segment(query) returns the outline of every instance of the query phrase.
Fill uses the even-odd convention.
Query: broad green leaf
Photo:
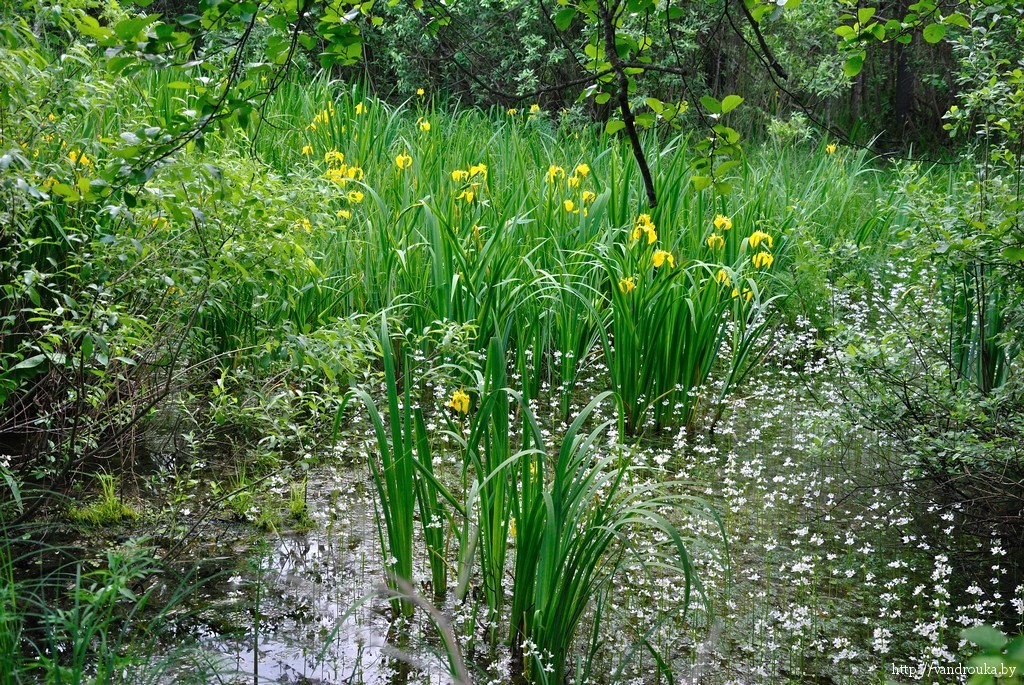
[[[714,174],[717,177],[721,177],[729,171],[737,166],[741,162],[734,160],[729,160],[721,164],[715,169]]]
[[[844,63],[843,69],[846,76],[851,78],[859,74],[862,69],[865,57],[864,53],[858,53],[848,58]]]
[[[961,634],[962,637],[972,643],[977,645],[983,649],[990,651],[1000,650],[1007,643],[1007,638],[1000,630],[988,625],[979,625],[963,630]]]
[[[1018,663],[1024,662],[1024,636],[1018,636],[1006,646],[1006,657]]]
[[[728,145],[733,145],[739,141],[740,135],[735,129],[719,124],[718,124],[713,127],[713,131],[717,133]]]
[[[576,8],[566,8],[557,12],[554,17],[553,22],[558,30],[564,31],[568,28],[576,14]]]
[[[100,26],[96,19],[88,15],[83,14],[78,21],[78,30],[85,35],[101,40],[105,40],[111,36],[110,30],[105,27]]]
[[[606,126],[606,131],[609,135],[617,132],[621,130],[625,127],[625,123],[621,120],[617,119],[610,119]]]
[[[962,14],[958,13],[954,13],[944,18],[944,24],[959,26],[963,28],[969,28],[970,26],[968,19]]]
[[[1002,256],[1006,259],[1012,261],[1024,261],[1024,247],[1007,247],[1002,250]]]
[[[742,103],[744,99],[740,96],[736,95],[727,95],[721,102],[721,111],[723,114],[732,111]]]
[[[713,114],[720,114],[722,111],[721,103],[715,98],[708,95],[703,95],[700,99],[701,104],[710,112]]]
[[[635,121],[636,125],[645,128],[649,128],[655,124],[656,120],[656,115],[650,111],[635,115]]]
[[[142,31],[150,24],[156,21],[156,16],[150,15],[143,15],[120,21],[114,26],[114,30],[118,37],[126,41],[130,40]]]
[[[30,357],[21,361],[9,369],[8,373],[18,370],[30,370],[36,368],[47,360],[46,356],[42,354],[39,354],[32,357]]]
[[[929,43],[937,43],[942,40],[946,32],[946,27],[942,24],[935,23],[929,25],[924,29],[922,34],[925,41]]]
[[[80,198],[78,192],[68,184],[60,183],[54,185],[52,189],[54,193],[72,201],[76,201]]]
[[[713,181],[710,177],[702,176],[692,176],[691,180],[695,189],[699,191],[705,189],[711,185]]]
[[[872,7],[859,8],[857,13],[858,21],[862,26],[866,25],[870,20],[876,12],[876,9]]]

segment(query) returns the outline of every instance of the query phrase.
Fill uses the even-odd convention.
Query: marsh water
[[[189,629],[198,641],[202,652],[221,674],[230,674],[230,682],[277,683],[352,683],[447,682],[446,670],[422,650],[412,648],[406,638],[410,628],[397,627],[383,588],[372,500],[367,499],[356,474],[324,470],[309,479],[307,503],[315,524],[308,530],[269,532],[254,541],[251,537],[235,542],[236,554],[222,557],[223,566],[189,608]],[[201,556],[204,547],[218,546],[223,553],[223,543],[213,541],[220,533],[205,533],[211,542],[197,545],[189,554]],[[178,676],[187,677],[191,668],[184,663]]]

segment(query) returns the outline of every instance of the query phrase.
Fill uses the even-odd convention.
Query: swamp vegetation
[[[1024,9],[1016,2],[614,2],[298,2],[29,0],[0,8],[0,679],[3,683],[754,683],[1019,682],[1024,660],[1024,406],[1020,356],[1024,318]]]

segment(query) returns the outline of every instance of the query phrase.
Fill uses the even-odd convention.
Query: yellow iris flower
[[[549,183],[553,183],[558,178],[564,179],[566,175],[564,168],[553,164],[551,164],[545,176],[546,181]]]
[[[635,226],[631,234],[631,239],[639,240],[645,232],[648,239],[648,244],[652,244],[657,241],[656,227],[649,214],[642,214],[637,218]]]
[[[468,414],[470,406],[470,396],[461,388],[454,392],[449,402],[446,406],[461,414]]]
[[[773,248],[773,239],[769,234],[760,230],[758,230],[749,236],[748,241],[749,245],[753,248],[756,248],[761,242],[765,242],[769,248]]]
[[[653,255],[653,263],[654,267],[659,268],[667,262],[670,267],[674,267],[675,265],[674,257],[671,252],[663,250],[657,250]]]

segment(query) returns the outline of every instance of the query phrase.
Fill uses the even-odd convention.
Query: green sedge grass
[[[515,526],[515,556],[509,638],[516,656],[535,683],[561,683],[569,672],[573,644],[587,609],[610,587],[629,544],[625,532],[645,528],[663,533],[669,541],[666,549],[657,551],[652,565],[682,575],[684,582],[683,612],[694,589],[699,587],[684,537],[663,513],[666,509],[715,519],[724,539],[724,526],[702,499],[671,492],[669,483],[634,488],[628,485],[629,458],[617,449],[602,455],[602,439],[616,419],[601,420],[589,433],[584,430],[600,405],[613,397],[608,391],[596,397],[573,418],[556,452],[550,454],[540,448],[543,444],[539,423],[526,405],[522,406],[525,442],[535,447],[520,451],[513,511]]]
[[[399,580],[411,583],[413,564],[413,524],[416,499],[415,466],[417,442],[410,402],[410,383],[408,377],[403,385],[402,405],[400,406],[392,344],[386,316],[382,316],[380,339],[386,386],[388,423],[386,427],[372,397],[362,389],[355,392],[369,414],[381,459],[372,454],[367,456],[377,494],[377,511],[378,531],[381,547],[390,556],[386,561],[386,581],[390,589],[397,589]],[[413,604],[397,598],[392,605],[396,612],[406,615],[412,614]]]
[[[607,257],[601,260],[607,274],[610,297],[608,335],[602,338],[613,387],[622,402],[626,432],[634,436],[642,430],[645,415],[652,409],[658,428],[678,416],[687,426],[692,422],[693,392],[706,381],[717,358],[725,333],[725,313],[729,311],[731,283],[726,278],[717,278],[715,268],[700,262],[674,267],[666,261],[654,267],[651,247],[638,242],[634,245],[622,244],[614,246]]]
[[[531,394],[536,395],[543,381],[569,386],[579,359],[588,353],[594,336],[576,332],[570,321],[591,306],[602,311],[614,301],[614,289],[604,287],[598,260],[574,258],[580,253],[590,255],[629,231],[637,215],[635,172],[624,147],[604,136],[581,131],[570,145],[534,120],[468,111],[452,117],[424,103],[394,107],[366,98],[359,90],[318,79],[307,85],[284,84],[270,99],[264,113],[276,135],[255,138],[251,146],[272,167],[298,181],[309,182],[322,199],[314,223],[314,235],[302,242],[312,266],[283,275],[280,293],[269,295],[242,284],[215,299],[238,306],[206,308],[214,320],[204,324],[223,347],[251,345],[286,320],[300,332],[330,325],[332,319],[354,312],[373,312],[401,302],[405,324],[417,330],[443,319],[476,324],[480,349],[496,334],[516,356],[531,348]],[[693,191],[688,182],[686,136],[660,141],[652,135],[647,141],[662,201],[651,214],[659,232],[658,246],[682,261],[703,261],[739,271],[746,236],[761,226],[773,231],[779,268],[787,252],[785,234],[796,220],[766,225],[795,199],[802,212],[825,215],[829,186],[842,169],[838,157],[808,156],[801,163],[814,172],[803,187],[781,179],[780,167],[800,161],[797,153],[783,150],[777,160],[748,161],[736,184],[740,189],[729,199]],[[324,178],[332,166],[324,157],[336,153],[357,173],[336,183]],[[252,316],[236,315],[262,301],[278,303]],[[733,230],[716,230],[715,215],[731,216]],[[487,172],[457,179],[452,172],[467,172],[482,164]],[[717,251],[706,243],[716,233],[725,239]],[[568,289],[566,294],[554,295],[553,282]],[[582,176],[574,172],[583,163],[590,171]],[[660,409],[659,420],[671,419]],[[409,164],[395,164],[408,155]]]
[[[465,437],[449,419],[450,431],[464,451],[464,482],[468,474],[472,479],[472,483],[464,486],[467,516],[460,542],[460,550],[465,551],[460,558],[460,586],[464,588],[473,563],[473,552],[478,550],[484,594],[489,613],[488,625],[498,626],[503,609],[506,565],[517,454],[512,452],[505,350],[499,338],[493,336],[489,343],[486,363],[484,391],[476,411],[472,414]],[[492,646],[498,640],[498,631],[491,630]],[[471,512],[476,512],[476,520],[470,521]]]

